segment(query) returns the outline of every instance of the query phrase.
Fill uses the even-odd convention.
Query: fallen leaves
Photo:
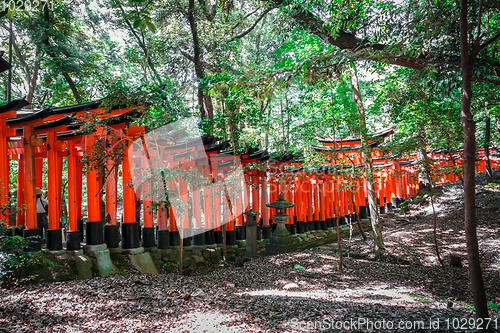
[[[45,284],[0,291],[0,332],[192,332],[300,332],[290,325],[293,318],[305,324],[320,320],[343,321],[361,317],[391,320],[425,320],[452,316],[468,318],[474,316],[467,305],[472,303],[466,268],[441,267],[424,258],[434,257],[430,242],[432,235],[427,231],[432,221],[421,206],[418,222],[414,216],[393,217],[391,225],[384,228],[387,251],[386,262],[371,261],[362,253],[371,252],[372,240],[364,241],[357,237],[352,239],[350,253],[361,259],[344,258],[346,266],[343,272],[338,272],[338,255],[335,245],[328,245],[301,252],[256,259],[237,269],[226,267],[192,271],[186,277],[176,274],[115,276],[87,280]],[[488,294],[498,303],[500,291],[500,276],[495,265],[498,260],[500,216],[494,212],[479,216],[482,227],[478,229],[483,248],[482,257]],[[447,194],[443,197],[439,211],[443,252],[464,253],[463,224],[460,214],[460,191],[453,191],[455,184],[446,184]],[[500,202],[500,192],[488,192],[487,196],[480,196],[481,206],[489,207]],[[490,316],[499,316],[499,309],[491,308]]]

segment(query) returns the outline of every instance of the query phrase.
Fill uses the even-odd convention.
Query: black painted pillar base
[[[138,223],[136,222],[132,222],[130,223],[122,223],[122,249],[126,249],[139,248],[140,246],[138,231]]]
[[[25,251],[37,251],[41,250],[41,244],[40,239],[41,241],[40,235],[40,231],[37,227],[36,229],[24,229],[23,232],[23,237],[24,239],[25,237],[28,242],[27,247],[26,245]]]
[[[180,246],[180,235],[178,229],[177,231],[173,231],[169,232],[170,240],[170,246]]]
[[[160,249],[168,249],[170,246],[170,237],[169,230],[157,230],[157,247]]]
[[[192,245],[195,247],[201,247],[206,245],[205,240],[205,234],[204,229],[198,228],[194,229],[193,228]]]
[[[214,232],[215,243],[218,244],[223,244],[223,234],[222,230],[219,230]]]
[[[367,212],[367,207],[365,206],[359,206],[359,210],[360,218],[362,219],[366,219],[368,217]]]
[[[308,228],[307,232],[308,231],[316,230],[314,229],[315,225],[315,222],[313,221],[309,221],[307,222]]]
[[[113,248],[118,248],[119,246],[119,227],[118,225],[106,224],[104,227],[104,241],[106,244],[108,249]]]
[[[66,250],[71,251],[75,251],[80,250],[80,233],[79,229],[74,231],[68,231],[67,233]]]
[[[18,236],[22,237],[23,235],[24,227],[16,227],[14,230],[14,236]]]
[[[46,245],[48,250],[53,251],[57,251],[62,249],[62,229],[48,229],[46,235]]]
[[[257,235],[257,240],[262,240],[262,227],[259,225],[257,225],[256,233]]]
[[[272,227],[268,225],[263,225],[262,228],[262,239],[270,239],[272,235]]]
[[[314,230],[321,230],[321,221],[317,220],[315,220],[314,223]]]
[[[296,234],[296,225],[294,224],[290,224],[290,230],[289,230],[292,235]]]
[[[245,229],[247,229],[243,226],[237,225],[236,227],[235,225],[236,239],[237,240],[244,240],[246,239],[245,234]]]
[[[272,231],[274,234],[274,230],[275,231],[277,227],[277,223],[272,223],[271,226]]]
[[[321,230],[327,230],[327,222],[326,220],[322,220],[321,222],[320,220]]]
[[[155,247],[156,245],[155,235],[155,231],[154,227],[143,227],[142,230],[142,247],[147,248]]]
[[[301,234],[304,233],[304,225],[302,221],[296,221],[296,232],[297,234]]]
[[[83,242],[84,240],[84,236],[85,232],[84,227],[84,223],[83,219],[77,219],[77,228],[80,233],[80,242]]]
[[[205,245],[214,245],[215,243],[215,231],[212,229],[205,231]]]
[[[386,212],[391,212],[393,209],[392,203],[388,202],[389,203],[385,203],[385,208]]]
[[[351,224],[356,223],[357,223],[357,217],[355,213],[352,213],[350,217],[350,222]]]
[[[231,246],[236,245],[236,233],[233,229],[232,231],[226,230],[226,234],[227,238],[226,245]]]
[[[185,236],[182,241],[183,241],[183,247],[187,247],[192,246],[192,238],[191,236],[187,237]]]
[[[379,213],[381,214],[385,214],[385,206],[379,206]]]
[[[291,233],[291,224],[286,223],[285,226],[289,233]]]
[[[340,218],[339,216],[339,225],[345,225],[346,223],[346,221],[345,216],[341,216]]]
[[[139,222],[137,222],[137,232],[139,239],[139,243],[140,243],[142,239],[142,235],[141,226]]]
[[[92,222],[87,221],[86,226],[86,245],[99,245],[104,243],[103,234],[103,227],[101,222],[99,221],[90,221]]]

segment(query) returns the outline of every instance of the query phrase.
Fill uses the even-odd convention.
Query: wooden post
[[[78,157],[74,141],[68,141],[68,207],[68,231],[74,231],[78,230],[77,221],[79,217],[78,214],[78,202],[77,198],[78,194],[77,181],[77,169]]]
[[[24,171],[24,154],[19,157],[18,163],[18,178],[17,189],[18,187],[17,196],[17,209],[16,224],[18,227],[22,226],[26,226],[25,212],[24,207]]]
[[[47,133],[47,155],[48,189],[48,194],[49,210],[48,214],[49,224],[49,229],[52,230],[59,229],[59,223],[58,216],[60,215],[61,199],[60,201],[59,190],[60,188],[58,179],[59,179],[58,173],[59,169],[57,161],[57,151],[55,147],[56,137],[56,133],[51,131]]]
[[[265,226],[269,226],[269,219],[268,210],[266,204],[268,204],[269,203],[268,198],[268,186],[267,176],[264,175],[262,178],[262,183],[261,187],[262,191],[261,200],[261,216],[263,220],[263,225]]]
[[[9,223],[9,210],[10,208],[8,203],[9,201],[9,166],[10,160],[7,149],[7,139],[9,134],[15,134],[15,130],[16,129],[12,130],[6,126],[6,117],[16,116],[16,111],[13,111],[0,114],[0,221],[4,221],[7,226]]]
[[[78,184],[81,183],[81,173],[80,176],[80,181],[78,180],[79,174],[78,170],[79,168],[79,158],[78,153],[75,147],[75,141],[69,140],[67,144],[68,146],[68,209],[68,229],[66,246],[67,250],[79,250],[81,237],[78,227],[78,219],[81,218],[81,207],[79,207],[79,197],[82,198]]]
[[[101,203],[99,194],[100,190],[100,177],[98,171],[94,165],[89,165],[87,169],[87,215],[88,217],[86,227],[86,241],[87,245],[98,245],[104,243],[103,232],[103,227],[101,223]],[[96,134],[92,133],[87,136],[85,140],[86,156],[90,156],[97,139]],[[99,133],[102,129],[97,129]]]
[[[23,168],[24,177],[24,203],[26,206],[25,216],[26,220],[26,229],[37,229],[37,223],[36,200],[35,192],[36,184],[34,141],[35,138],[33,125],[27,125],[23,127],[24,169]]]
[[[319,204],[320,216],[319,214],[318,220],[320,220],[321,224],[321,228],[322,230],[326,230],[326,217],[325,196],[325,191],[324,182],[322,179],[318,179],[318,186]]]
[[[115,162],[110,159],[107,162],[106,166],[108,175],[106,181],[106,193],[105,191],[106,199],[105,207],[106,213],[106,224],[113,225],[117,224],[116,217],[117,219],[117,191],[118,169],[118,165],[115,165]],[[115,143],[114,140],[110,143],[113,145]]]

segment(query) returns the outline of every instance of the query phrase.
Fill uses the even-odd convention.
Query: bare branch
[[[231,42],[237,39],[243,38],[245,36],[251,32],[256,26],[264,17],[268,13],[272,10],[276,8],[277,7],[271,7],[267,9],[257,18],[257,19],[252,26],[245,31],[236,36],[229,40],[229,42]]]
[[[500,39],[500,32],[498,33],[481,45],[479,47],[480,50],[483,49],[497,40]]]
[[[244,16],[241,21],[240,21],[234,25],[231,29],[231,31],[233,31],[243,22],[249,17],[258,11],[261,8],[258,8],[256,9],[250,13]]]

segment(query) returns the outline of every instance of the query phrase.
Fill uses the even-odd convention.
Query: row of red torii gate
[[[174,165],[185,172],[196,168],[210,183],[218,176],[229,174],[236,164],[241,166],[243,180],[240,185],[244,190],[230,196],[225,188],[220,189],[222,202],[215,200],[209,189],[194,191],[198,185],[180,181],[178,190],[182,197],[185,209],[178,209],[167,202],[156,202],[146,189],[132,186],[134,168],[150,158],[151,152],[135,156],[132,149],[124,149],[121,157],[110,159],[101,164],[105,172],[89,164],[84,167],[83,159],[96,149],[96,142],[100,142],[105,151],[112,149],[119,143],[130,148],[134,142],[142,142],[150,129],[134,124],[137,112],[130,108],[117,108],[105,111],[100,101],[64,107],[52,107],[36,112],[28,112],[22,109],[29,104],[21,98],[0,107],[0,215],[4,224],[9,224],[10,202],[15,199],[17,207],[15,223],[24,236],[33,239],[31,246],[33,250],[41,249],[41,232],[38,227],[35,189],[43,185],[43,175],[47,175],[48,193],[48,229],[45,235],[47,249],[52,250],[80,250],[82,243],[93,245],[106,244],[108,248],[168,247],[179,245],[182,240],[184,246],[202,246],[223,243],[233,245],[239,240],[245,239],[245,212],[259,213],[258,239],[269,239],[273,229],[272,213],[266,204],[278,200],[279,193],[296,206],[288,209],[289,216],[285,227],[293,234],[333,227],[337,217],[341,224],[369,216],[360,139],[355,137],[341,139],[316,137],[324,145],[312,147],[326,158],[325,166],[307,170],[296,155],[286,154],[272,158],[266,150],[248,149],[241,154],[229,149],[230,144],[207,134],[193,140],[184,129],[176,130],[167,126],[169,140],[156,155],[168,165]],[[404,199],[411,197],[418,191],[418,170],[415,156],[398,159],[392,156],[383,155],[378,147],[392,136],[393,128],[371,134],[372,160],[375,170],[375,181],[380,213],[390,210]],[[451,170],[434,176],[438,183],[458,180],[452,169],[459,170],[462,162],[460,154],[453,155],[438,152],[429,154],[436,170]],[[62,181],[68,181],[68,220],[66,233],[61,228]],[[83,133],[79,130],[89,118],[100,120],[92,133]],[[476,166],[477,172],[485,170],[484,154],[480,149]],[[207,158],[203,163],[192,157],[195,150],[202,150]],[[500,161],[494,151],[490,160],[493,168],[500,167]],[[17,184],[9,184],[9,173],[18,173]],[[17,186],[17,198],[10,198],[9,188]],[[18,170],[10,170],[10,160],[17,160]],[[142,208],[141,216],[137,215],[138,201]],[[65,158],[67,170],[62,169]]]

